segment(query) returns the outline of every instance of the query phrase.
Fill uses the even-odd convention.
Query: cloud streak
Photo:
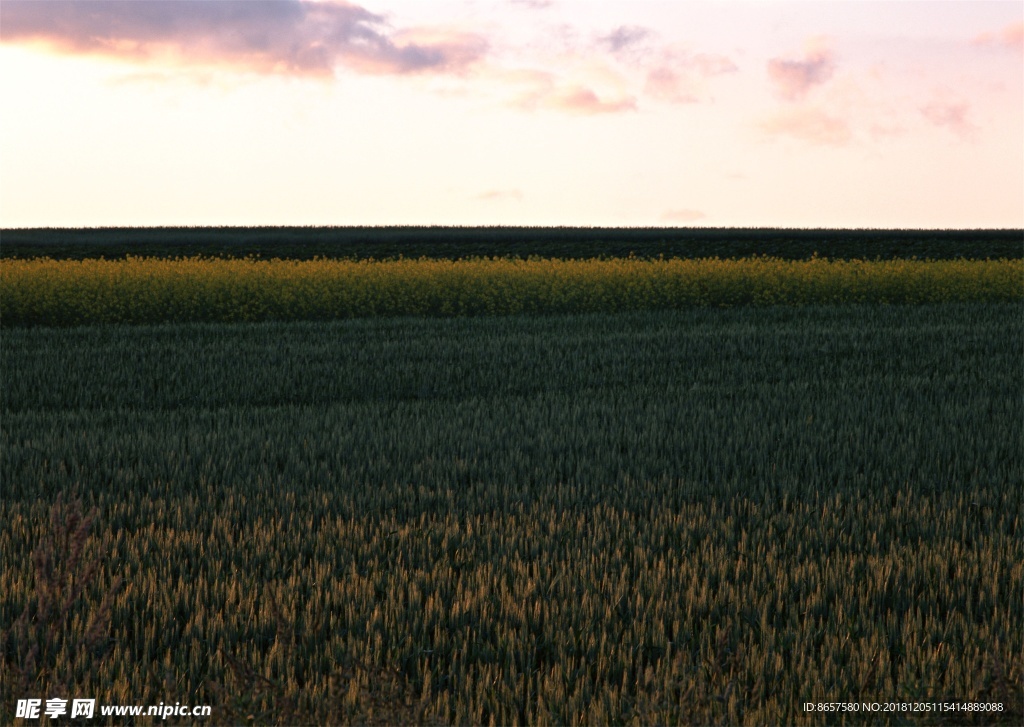
[[[308,0],[207,0],[203,2],[180,2],[173,0],[154,0],[143,2],[52,0],[48,2],[5,0],[0,5],[0,18],[4,43],[42,43],[61,53],[105,55],[137,62],[168,58],[179,63],[233,67],[260,73],[308,76],[332,76],[337,65],[368,74],[396,74],[457,72],[485,55],[488,43],[480,36],[452,31],[432,31],[426,39],[419,40],[414,29],[400,34],[390,33],[385,18],[356,5],[340,2],[312,2]]]
[[[831,50],[816,43],[811,46],[803,59],[797,60],[782,58],[773,58],[768,61],[767,66],[768,75],[775,85],[779,95],[786,100],[793,101],[802,99],[812,88],[829,80],[835,71],[835,59]]]
[[[841,146],[852,140],[852,132],[848,124],[844,119],[829,115],[816,109],[801,109],[777,115],[760,124],[763,131],[776,136],[788,136],[818,145]]]
[[[947,128],[962,137],[969,137],[976,131],[976,127],[969,121],[968,116],[970,109],[969,103],[963,102],[934,101],[919,108],[920,113],[933,125]]]
[[[524,6],[530,9],[538,10],[540,9],[544,9],[553,5],[553,0],[510,0],[511,4]]]
[[[1018,22],[1007,25],[998,31],[982,33],[972,40],[972,44],[985,47],[1000,47],[1019,51],[1024,50],[1024,22]]]
[[[660,101],[666,101],[674,103],[694,103],[699,100],[699,96],[683,76],[670,67],[660,66],[648,72],[643,90],[653,98]]]
[[[602,99],[591,89],[582,86],[569,89],[565,92],[552,97],[551,102],[553,106],[567,111],[588,114],[628,111],[636,109],[636,100],[630,96],[622,98],[610,99]]]
[[[684,223],[693,222],[708,217],[705,213],[701,211],[692,209],[675,209],[664,212],[661,216],[662,220],[671,222]]]
[[[633,96],[601,97],[592,88],[582,85],[570,85],[565,87],[547,89],[534,92],[520,99],[516,106],[524,110],[546,109],[580,115],[595,115],[637,110],[637,102]]]
[[[678,58],[667,53],[661,64],[653,67],[646,74],[643,90],[655,100],[676,103],[694,103],[706,98],[705,88],[707,78],[737,71],[737,67],[729,58],[719,55],[700,54],[693,56],[685,55]]]
[[[707,98],[706,81],[712,77],[734,72],[739,69],[732,60],[725,55],[702,53],[694,54],[687,49],[660,41],[656,32],[646,27],[634,25],[622,25],[595,40],[594,48],[613,57],[617,65],[639,82],[638,89],[655,101],[673,103],[695,103]]]
[[[523,192],[519,189],[491,189],[476,195],[475,199],[480,201],[489,202],[497,202],[512,201],[521,202],[523,199]]]

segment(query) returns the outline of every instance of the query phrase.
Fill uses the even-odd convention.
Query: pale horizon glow
[[[351,1],[259,0],[3,0],[0,4],[0,228],[197,225],[504,225],[873,228],[1024,228],[1024,4],[1013,1],[680,2],[535,0]]]

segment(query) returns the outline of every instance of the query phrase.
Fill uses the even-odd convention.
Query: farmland
[[[166,259],[129,257],[121,260],[0,259],[0,319],[6,325],[69,325],[99,323],[213,322],[322,319],[411,315],[444,316],[614,312],[714,306],[843,303],[917,304],[943,302],[1005,302],[1024,299],[1024,260],[852,260],[752,258],[732,259],[604,259],[510,258],[359,260]]]
[[[2,351],[0,622],[5,630],[0,722],[9,723],[18,679],[28,680],[27,696],[54,685],[111,702],[213,704],[216,722],[418,721],[440,723],[1019,723],[1024,715],[1024,442],[1022,303],[1004,301],[872,305],[854,303],[468,317],[378,317],[320,321],[4,328]],[[1002,704],[1000,712],[807,714],[802,703],[954,701]],[[87,536],[67,510],[52,509],[58,496],[97,510]],[[90,577],[71,579],[60,567],[77,559]],[[46,612],[74,584],[81,596]]]

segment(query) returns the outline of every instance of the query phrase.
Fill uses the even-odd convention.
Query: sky
[[[0,5],[0,228],[190,225],[532,225],[889,228],[1024,228],[1024,4],[1016,0],[735,1],[559,0],[1,0]]]

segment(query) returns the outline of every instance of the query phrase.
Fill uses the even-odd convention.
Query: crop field
[[[14,326],[77,319],[11,320],[11,287],[3,288],[0,540],[0,724],[11,724],[14,699],[76,693],[108,702],[211,704],[214,723],[657,724],[1020,724],[1024,719],[1024,323],[1018,262],[1008,266],[1009,296],[902,306],[822,301],[806,305],[689,306],[676,309],[461,317],[376,317],[317,321]],[[804,702],[999,704],[996,711],[805,713]],[[904,278],[918,281],[972,268],[963,261]],[[242,271],[271,270],[240,260]],[[4,259],[4,287],[14,277]]]
[[[1024,299],[1024,259],[976,260],[784,260],[772,258],[715,259],[599,259],[583,260],[494,258],[369,261],[336,260],[174,259],[128,257],[120,260],[0,259],[0,320],[6,325],[72,325],[90,323],[212,322],[327,319],[375,316],[428,315],[432,316],[612,312],[708,306],[844,303],[1004,302]]]

